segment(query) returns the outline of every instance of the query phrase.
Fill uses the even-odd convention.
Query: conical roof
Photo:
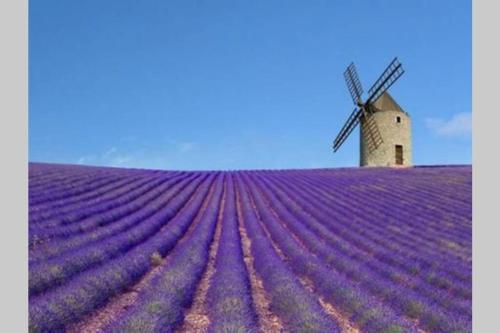
[[[384,92],[376,101],[372,103],[372,106],[381,111],[391,110],[392,111],[397,111],[405,113],[405,112],[399,105],[392,97],[388,92]]]

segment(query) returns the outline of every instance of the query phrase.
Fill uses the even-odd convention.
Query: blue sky
[[[29,161],[169,169],[271,169],[358,166],[359,135],[356,131],[334,155],[330,144],[354,107],[341,74],[353,60],[366,91],[394,56],[398,56],[407,72],[390,90],[391,94],[413,118],[413,158],[415,164],[471,164],[471,2],[459,0],[281,1],[270,0],[246,1],[159,1],[31,0],[29,6]]]

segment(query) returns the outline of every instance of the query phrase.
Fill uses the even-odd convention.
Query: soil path
[[[302,285],[312,294],[317,297],[320,304],[326,313],[334,319],[339,325],[342,331],[346,333],[359,333],[360,331],[348,318],[342,315],[340,311],[335,308],[332,304],[327,302],[323,297],[315,293],[314,284],[311,280],[303,276],[297,276]],[[288,227],[269,203],[264,194],[258,189],[259,193],[264,200],[266,207],[272,214],[276,220],[287,232],[287,234],[291,236],[304,251],[309,252],[304,243]],[[287,262],[287,257],[273,239],[263,222],[261,222],[261,226],[267,235],[273,247],[283,261]],[[257,208],[254,203],[254,209],[258,209]]]
[[[210,322],[206,306],[206,298],[210,285],[211,278],[215,272],[215,261],[218,249],[222,227],[222,221],[225,204],[226,190],[224,190],[223,196],[221,201],[215,233],[209,252],[209,260],[205,271],[195,293],[192,305],[185,313],[184,320],[182,326],[175,331],[179,333],[207,333]]]
[[[85,317],[80,321],[67,328],[66,332],[71,333],[96,333],[103,332],[104,327],[114,321],[135,303],[140,292],[161,272],[161,268],[168,263],[168,253],[158,265],[153,267],[135,284],[122,293],[110,299],[103,307],[99,308]],[[213,183],[208,193],[199,212],[191,224],[188,229],[175,246],[177,246],[189,238],[196,226],[200,221],[211,197],[214,189]],[[160,229],[159,233],[163,232],[166,228],[170,227],[168,223]],[[185,207],[188,207],[189,201]]]
[[[236,203],[239,225],[239,229],[244,257],[244,261],[248,272],[251,286],[253,302],[257,313],[260,329],[261,332],[278,333],[284,331],[282,322],[279,317],[270,310],[270,300],[264,289],[262,280],[258,275],[254,267],[254,259],[251,253],[251,241],[246,231],[238,193],[236,190],[237,200],[236,198]]]

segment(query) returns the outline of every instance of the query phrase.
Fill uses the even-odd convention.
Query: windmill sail
[[[344,72],[344,77],[351,97],[356,107],[352,112],[335,139],[333,143],[333,149],[335,153],[345,141],[357,125],[361,122],[361,128],[365,142],[370,152],[374,151],[384,142],[377,122],[373,116],[373,112],[379,110],[375,104],[384,102],[388,98],[380,98],[389,94],[385,94],[391,85],[398,80],[400,76],[404,73],[403,67],[396,57],[391,62],[369,90],[369,97],[364,103],[362,100],[363,89],[358,76],[354,63],[351,63]],[[394,101],[389,97],[390,101]]]
[[[359,122],[362,114],[362,110],[355,108],[342,128],[334,141],[333,146],[334,151],[337,151],[350,134],[352,132]]]
[[[405,72],[401,64],[396,57],[389,65],[369,90],[370,95],[366,102],[368,104],[378,99],[384,92],[388,90],[391,85]]]
[[[352,98],[355,105],[359,105],[358,104],[361,100],[361,96],[363,92],[363,91],[354,63],[351,63],[347,68],[345,72],[344,71],[344,76],[347,86]]]
[[[367,114],[364,118],[361,123],[362,130],[364,139],[366,140],[367,146],[369,151],[372,152],[378,148],[383,142],[383,139],[381,135],[379,130],[378,125],[374,117],[369,114]]]

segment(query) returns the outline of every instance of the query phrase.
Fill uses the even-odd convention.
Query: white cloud
[[[196,145],[194,142],[181,142],[177,144],[177,149],[181,152],[183,153],[191,151],[194,149],[195,149]]]
[[[90,162],[95,159],[95,156],[91,155],[87,156],[83,156],[78,159],[76,163],[81,165],[86,164],[89,162]]]
[[[129,162],[132,162],[134,159],[135,158],[131,155],[119,155],[114,157],[107,163],[111,166],[117,167],[124,166],[129,166]]]
[[[133,161],[134,160],[134,156],[130,154],[126,154],[119,152],[118,148],[117,148],[113,146],[107,150],[101,155],[101,159],[104,164],[107,165],[116,167],[125,166],[129,166],[129,162]]]
[[[447,137],[466,137],[471,135],[472,129],[472,113],[457,113],[447,120],[436,118],[427,118],[425,121],[427,127],[440,136]]]
[[[146,155],[138,157],[133,159],[131,166],[135,168],[158,169],[167,169],[169,166],[168,158],[165,155],[161,154],[149,154],[151,155]]]
[[[105,159],[109,158],[114,155],[117,151],[117,148],[115,147],[111,147],[111,148],[107,150],[107,151],[103,153],[102,157]]]
[[[153,151],[145,148],[125,149],[119,145],[115,146],[108,146],[108,148],[94,155],[84,155],[76,159],[75,163],[80,164],[89,164],[105,166],[118,167],[167,169],[170,160],[169,156],[172,152],[164,151]],[[173,152],[175,154],[187,153],[197,148],[197,144],[195,142],[183,141],[176,141],[172,140],[168,142],[172,145]]]

